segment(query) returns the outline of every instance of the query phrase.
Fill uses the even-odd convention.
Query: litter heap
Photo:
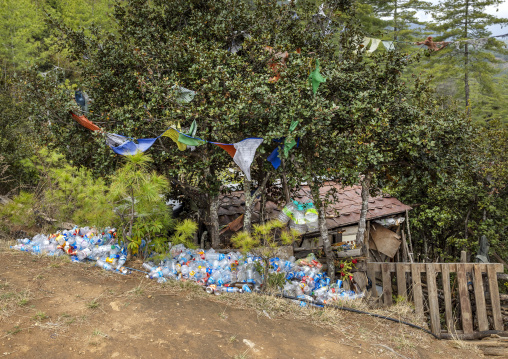
[[[171,247],[166,258],[156,264],[153,260],[145,262],[142,266],[147,272],[147,277],[162,283],[169,280],[192,281],[203,286],[208,293],[219,294],[223,292],[245,292],[260,291],[263,281],[262,275],[264,263],[262,259],[251,254],[243,255],[242,253],[233,251],[227,254],[219,253],[212,249],[207,250],[186,248],[182,243]],[[129,275],[132,269],[125,266],[127,250],[117,243],[115,230],[108,228],[101,232],[85,227],[56,233],[48,236],[39,234],[32,238],[18,239],[18,244],[10,248],[35,254],[42,254],[53,256],[69,255],[74,263],[88,260],[96,261],[96,265],[106,270]],[[341,299],[358,299],[363,295],[342,289],[342,280],[332,283],[322,270],[322,265],[311,252],[306,258],[297,260],[293,256],[288,259],[273,258],[269,260],[269,273],[282,274],[285,279],[283,290],[284,295],[306,300],[294,300],[304,307],[309,302],[320,304],[332,302]]]
[[[75,227],[73,230],[67,230],[50,235],[38,234],[31,239],[27,238],[17,240],[18,244],[10,248],[31,253],[36,255],[41,254],[52,256],[70,255],[73,262],[80,262],[86,260],[92,260],[96,261],[96,265],[106,270],[115,271],[125,275],[131,272],[124,267],[127,252],[125,247],[118,246],[115,229],[107,228],[101,232],[88,227],[80,228]]]
[[[148,277],[164,283],[169,279],[193,281],[205,287],[208,293],[220,294],[222,292],[248,292],[260,290],[263,280],[262,275],[264,263],[261,258],[249,254],[243,255],[239,252],[232,252],[225,254],[216,252],[212,249],[206,251],[202,249],[192,250],[181,244],[171,247],[168,258],[156,265],[152,262],[144,262],[143,267],[149,271]],[[342,289],[342,281],[331,284],[330,279],[321,271],[322,265],[312,253],[304,259],[296,260],[293,256],[286,260],[275,257],[269,260],[269,273],[282,273],[286,281],[282,291],[285,295],[318,303],[325,303],[341,299],[354,299],[363,296],[352,291],[346,291]],[[302,305],[306,305],[305,301],[297,301]]]

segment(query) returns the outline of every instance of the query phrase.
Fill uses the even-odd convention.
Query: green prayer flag
[[[178,141],[189,146],[199,146],[206,143],[206,141],[200,139],[189,137],[189,136],[182,133],[181,132],[178,138]]]
[[[289,152],[292,148],[296,146],[297,142],[295,139],[292,139],[289,141],[286,140],[284,144],[284,150],[283,148],[284,153],[284,157],[287,158],[289,154]]]
[[[317,91],[320,84],[321,83],[326,81],[326,79],[320,74],[319,69],[319,61],[320,60],[316,59],[316,66],[315,70],[310,73],[309,80],[312,85],[314,95]]]
[[[299,121],[298,120],[294,120],[291,122],[290,129],[289,127],[290,131],[294,131],[294,130],[297,126],[299,123]]]
[[[191,125],[188,133],[189,136],[194,137],[197,131],[197,125],[196,120],[194,120]]]

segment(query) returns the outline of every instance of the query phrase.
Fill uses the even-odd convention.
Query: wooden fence
[[[447,263],[367,263],[367,270],[368,276],[374,284],[376,276],[382,280],[382,294],[377,293],[376,285],[372,285],[372,296],[380,295],[384,305],[391,305],[393,301],[392,275],[396,276],[396,291],[397,295],[413,301],[417,315],[423,318],[426,313],[430,319],[430,328],[434,334],[440,336],[445,333],[467,337],[477,331],[484,332],[491,328],[498,331],[504,330],[497,278],[497,272],[503,272],[503,264]],[[443,323],[446,329],[442,331],[440,309],[440,302],[444,310]],[[461,320],[461,329],[455,327],[455,321],[459,316]],[[472,307],[471,298],[476,304]],[[422,273],[426,274],[422,282]],[[488,306],[492,309],[487,311]],[[489,322],[488,313],[491,318]],[[460,308],[460,311],[453,309]]]

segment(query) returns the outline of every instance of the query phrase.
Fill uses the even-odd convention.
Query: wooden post
[[[404,268],[404,264],[400,263],[396,263],[395,265],[396,269],[397,283],[397,295],[406,299],[407,301],[407,299],[406,276]]]
[[[430,315],[431,329],[432,333],[439,336],[441,332],[439,309],[438,297],[436,279],[435,264],[426,264],[427,280],[428,295],[429,309]]]
[[[473,333],[473,325],[471,307],[467,282],[466,272],[465,265],[457,264],[457,279],[458,283],[459,297],[462,319],[462,326],[464,334],[468,334]],[[461,254],[461,260],[462,258],[462,254],[466,252],[462,251]]]
[[[503,330],[503,320],[501,315],[500,300],[498,285],[497,278],[497,274],[494,265],[487,265],[487,271],[489,283],[489,289],[493,315],[494,325],[494,330]]]
[[[411,264],[412,285],[413,289],[413,297],[415,306],[415,310],[416,314],[419,318],[419,319],[423,318],[424,311],[423,310],[423,297],[421,279],[421,273],[419,268],[419,264]]]
[[[392,291],[391,274],[389,268],[389,263],[382,263],[381,268],[382,266],[382,271],[383,293],[383,299],[385,306],[390,306],[393,304],[392,297]]]
[[[409,225],[409,221],[408,210],[405,211],[406,217],[406,225],[408,234],[409,248],[412,255],[414,256],[414,253],[412,243],[411,234]]]
[[[442,279],[444,296],[445,308],[445,317],[448,333],[452,334],[455,330],[452,314],[453,311],[451,297],[450,274],[450,264],[441,264],[442,272]]]
[[[367,227],[366,229],[365,236],[362,249],[362,256],[365,257],[367,262],[369,261],[369,249],[370,229],[370,221],[367,221],[366,226]]]
[[[406,263],[407,262],[408,262],[407,242],[406,241],[405,231],[403,230],[401,231],[402,241],[402,261]]]
[[[474,279],[473,277],[474,283],[474,290],[476,306],[476,310],[478,325],[480,331],[487,331],[489,328],[485,303],[484,288],[482,278],[482,273],[480,265],[474,265],[473,267],[474,273],[473,271]]]
[[[467,263],[467,252],[465,251],[461,251],[460,260],[461,263]]]

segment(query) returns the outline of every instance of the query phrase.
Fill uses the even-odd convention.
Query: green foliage
[[[189,248],[195,248],[195,246],[192,242],[193,239],[198,227],[197,223],[189,219],[184,220],[176,223],[174,230],[174,234],[171,236],[170,240],[173,245],[182,244]]]
[[[0,176],[0,194],[4,195],[10,192],[18,191],[26,185],[34,185],[36,172],[23,166],[24,159],[32,156],[37,146],[37,142],[34,136],[34,132],[28,117],[26,104],[19,101],[21,90],[18,84],[11,81],[4,81],[0,78],[0,153],[3,159],[0,165],[2,168]]]
[[[495,252],[502,257],[507,256],[506,237],[507,219],[505,214],[508,209],[507,182],[508,184],[507,157],[508,129],[499,122],[491,121],[488,125],[474,128],[466,144],[456,144],[452,155],[457,157],[462,163],[460,167],[448,168],[439,173],[439,180],[433,183],[422,183],[418,181],[402,181],[397,184],[393,193],[405,202],[418,204],[411,213],[411,230],[418,261],[424,258],[431,260],[440,256],[444,260],[456,260],[460,255],[460,250],[467,250],[475,256],[478,249],[479,239],[485,234],[490,244],[490,253]]]
[[[169,183],[166,178],[153,171],[149,171],[148,166],[153,160],[142,152],[132,156],[126,156],[124,166],[117,170],[111,179],[109,198],[115,205],[115,212],[118,217],[117,224],[119,228],[120,240],[126,242],[131,253],[137,253],[141,245],[142,240],[146,240],[147,244],[159,237],[164,237],[173,224],[163,196],[169,189]]]
[[[277,253],[277,248],[281,245],[290,245],[298,238],[299,233],[291,229],[289,231],[279,220],[273,220],[263,224],[255,224],[251,232],[242,231],[235,234],[231,239],[233,245],[244,253],[250,252],[262,258],[264,264],[263,268],[257,268],[258,271],[264,270],[263,281],[263,290],[267,289],[267,282],[270,278],[271,283],[279,283],[277,277],[269,277],[268,273],[269,259]]]
[[[19,195],[15,196],[12,202],[0,207],[0,219],[7,222],[7,224],[12,225],[16,225],[30,227],[35,224],[35,217],[34,212],[35,204],[35,199],[33,194],[21,191]]]
[[[459,100],[464,108],[470,107],[472,116],[475,120],[483,122],[497,117],[496,114],[501,114],[500,108],[506,107],[507,102],[499,103],[505,91],[505,82],[496,77],[501,71],[501,62],[497,54],[506,54],[505,43],[493,38],[488,40],[486,46],[482,48],[462,41],[457,49],[453,44],[443,50],[432,54],[424,61],[423,68],[435,77],[438,92]],[[435,41],[451,41],[476,39],[491,36],[488,26],[508,24],[508,19],[498,17],[487,12],[487,8],[498,6],[503,2],[498,0],[447,0],[441,2],[433,13],[434,21],[430,28],[439,33]]]

